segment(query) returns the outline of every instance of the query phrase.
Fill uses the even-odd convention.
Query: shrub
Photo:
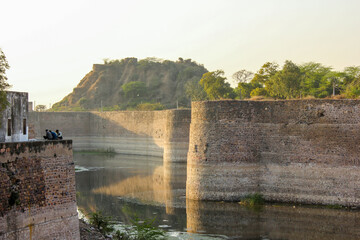
[[[111,217],[105,216],[103,216],[101,212],[92,212],[94,213],[90,213],[89,222],[93,225],[104,235],[108,234],[114,231],[114,227],[112,225],[111,221]]]
[[[161,110],[165,109],[164,105],[163,105],[160,103],[141,103],[143,104],[139,104],[136,106],[136,110],[143,111],[148,111]]]
[[[256,194],[251,194],[245,197],[240,203],[240,204],[252,207],[255,206],[262,205],[266,202],[265,201],[262,195],[258,193],[254,193]]]

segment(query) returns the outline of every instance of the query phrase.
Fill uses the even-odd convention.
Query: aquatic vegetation
[[[258,193],[254,193],[256,194],[250,194],[246,196],[243,200],[241,200],[240,204],[243,205],[252,207],[255,206],[263,205],[265,202],[265,201],[262,195]]]
[[[162,230],[154,226],[154,222],[156,218],[150,219],[140,220],[136,215],[131,222],[133,226],[127,226],[121,229],[115,231],[114,224],[112,221],[111,217],[105,216],[100,212],[94,212],[89,214],[89,223],[98,229],[103,235],[107,235],[112,234],[114,239],[119,240],[152,240],[165,239],[165,232]]]
[[[165,239],[165,232],[162,230],[158,228],[153,225],[155,218],[151,219],[141,220],[136,217],[130,222],[134,225],[130,227],[126,227],[123,231],[117,230],[114,236],[113,235],[114,239],[137,240],[150,240]]]

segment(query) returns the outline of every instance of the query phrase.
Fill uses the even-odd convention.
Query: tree
[[[348,98],[355,98],[359,96],[360,96],[360,77],[354,80],[346,86],[345,92],[345,96]]]
[[[227,99],[229,98],[234,99],[236,95],[235,94],[229,83],[225,82],[226,78],[221,76],[223,76],[225,72],[221,70],[217,70],[217,71],[205,73],[200,80],[200,84],[204,89],[207,94],[209,100]]]
[[[38,105],[35,107],[35,111],[42,112],[46,110],[46,105]]]
[[[8,104],[7,98],[5,90],[10,86],[7,82],[6,70],[10,67],[7,61],[6,57],[1,48],[0,49],[0,112],[1,112],[5,109]]]
[[[356,67],[346,67],[343,73],[343,88],[345,88],[345,90],[344,92],[346,97],[351,98],[355,98],[359,96],[360,96],[360,66]]]
[[[337,72],[331,71],[333,72],[329,72],[324,78],[327,82],[328,89],[332,90],[332,95],[335,96],[337,92],[340,92],[342,86],[343,73],[339,72]]]
[[[250,81],[253,77],[254,76],[253,72],[248,71],[244,69],[241,70],[236,72],[232,75],[233,80],[234,78],[235,83],[239,84],[240,83],[246,83]]]
[[[257,83],[259,84],[266,85],[267,81],[278,72],[278,67],[280,66],[276,63],[272,62],[266,62],[254,76],[252,80],[250,81],[253,83]]]
[[[282,70],[278,72],[270,78],[266,83],[266,89],[270,95],[270,96],[278,98],[285,98],[287,99],[300,97],[301,91],[302,74],[299,67],[291,61],[287,60],[284,65]]]
[[[312,96],[318,98],[328,97],[331,93],[331,88],[330,88],[327,80],[327,76],[332,72],[332,68],[321,65],[323,64],[313,62],[309,62],[299,66],[301,72],[303,76],[303,80],[301,84],[301,92],[302,90],[301,96]]]
[[[256,83],[251,82],[249,83],[244,82],[240,82],[235,90],[236,93],[239,99],[250,98],[251,96],[251,92],[255,89],[259,88],[263,88],[262,84],[258,83],[254,82]],[[266,92],[264,88],[264,91],[261,91],[261,93],[262,93]]]
[[[359,79],[360,77],[360,66],[350,66],[352,67],[347,67],[345,68],[343,74],[344,72],[344,84],[346,85],[350,83],[355,80]]]
[[[131,99],[137,97],[143,98],[146,94],[146,84],[143,82],[138,81],[135,81],[127,83],[123,85],[122,84],[122,88],[126,98],[129,99]]]
[[[194,79],[185,83],[185,95],[193,101],[198,101],[207,100],[207,94],[204,90],[204,88],[200,85],[199,80]]]

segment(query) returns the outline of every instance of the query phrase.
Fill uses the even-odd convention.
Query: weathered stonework
[[[192,106],[192,113],[187,173],[187,198],[199,200],[219,200],[236,201],[249,194],[257,192],[262,194],[269,201],[294,202],[314,204],[336,204],[356,206],[360,206],[360,144],[360,101],[354,100],[294,100],[290,101],[228,101],[194,102]]]
[[[79,231],[76,201],[75,178],[74,162],[72,156],[72,140],[66,140],[64,141],[49,141],[27,142],[0,143],[0,197],[1,201],[0,210],[0,239],[8,240],[15,239],[79,239]]]

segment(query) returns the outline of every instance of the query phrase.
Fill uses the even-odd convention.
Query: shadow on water
[[[163,159],[156,157],[149,157],[141,156],[74,153],[74,157],[77,169],[76,180],[78,208],[86,212],[100,211],[105,215],[110,215],[116,220],[124,224],[129,224],[135,213],[141,219],[156,217],[156,224],[167,231],[176,239],[298,239],[360,239],[360,230],[357,226],[360,222],[360,212],[356,211],[338,210],[331,209],[281,205],[277,206],[267,205],[257,209],[247,208],[237,203],[209,202],[185,200],[186,165],[182,163],[167,163],[163,167]]]

